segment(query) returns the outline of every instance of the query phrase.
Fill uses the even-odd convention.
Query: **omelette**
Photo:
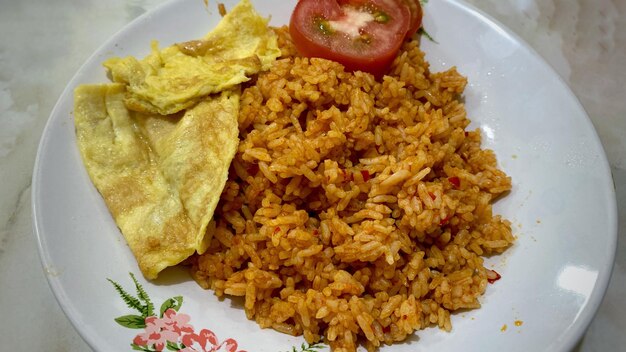
[[[103,84],[81,85],[74,92],[74,116],[77,144],[88,175],[99,192],[137,261],[139,268],[147,279],[155,279],[164,268],[180,263],[196,252],[203,253],[210,241],[207,229],[228,177],[228,171],[238,146],[238,117],[241,91],[239,84],[250,79],[251,75],[268,68],[280,54],[275,33],[267,25],[267,20],[258,15],[247,0],[243,0],[224,17],[216,28],[202,39],[174,45],[159,51],[154,44],[152,53],[142,60],[131,57],[110,59],[104,63],[114,82]]]
[[[205,96],[224,90],[249,80],[250,75],[267,69],[281,53],[278,47],[276,34],[267,28],[268,21],[257,14],[248,0],[243,0],[222,19],[215,29],[200,39],[178,44],[159,50],[157,42],[153,42],[152,51],[145,59],[139,60],[133,57],[119,58],[111,58],[104,63],[114,82],[126,84],[125,102],[129,109],[166,115],[175,113],[194,105]]]

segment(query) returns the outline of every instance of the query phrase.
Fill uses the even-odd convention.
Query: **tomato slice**
[[[414,35],[419,29],[422,25],[423,10],[421,5],[420,0],[401,0],[410,8],[411,16],[410,27],[407,33],[407,37]]]
[[[290,33],[296,47],[302,55],[310,57],[318,57],[336,61],[342,64],[350,71],[359,70],[369,72],[379,77],[385,73],[394,59],[408,32],[411,21],[411,12],[408,6],[401,0],[300,0],[296,6],[290,20]]]

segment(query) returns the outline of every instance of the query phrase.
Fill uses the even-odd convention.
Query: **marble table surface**
[[[0,143],[0,306],[3,314],[0,321],[1,351],[10,346],[19,351],[89,351],[88,347],[71,325],[52,295],[40,263],[31,224],[31,175],[39,139],[51,109],[68,81],[89,55],[109,37],[139,15],[159,5],[164,0],[135,0],[83,1],[61,0],[51,2],[40,0],[0,0]],[[586,334],[576,348],[580,351],[624,351],[626,344],[626,206],[626,44],[626,0],[469,0],[475,5],[517,33],[541,54],[569,84],[589,114],[602,141],[612,168],[616,188],[620,222],[617,254],[611,282],[602,305]]]

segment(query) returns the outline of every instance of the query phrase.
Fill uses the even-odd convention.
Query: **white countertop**
[[[109,37],[139,15],[159,5],[163,0],[58,1],[26,0],[20,1],[0,0],[0,161],[0,305],[3,314],[0,321],[1,351],[8,347],[18,351],[89,351],[88,347],[65,317],[50,290],[40,263],[31,224],[31,175],[39,138],[53,105],[72,76],[89,55]],[[581,351],[624,351],[626,344],[626,189],[626,26],[626,0],[471,0],[470,2],[513,30],[538,51],[569,84],[588,112],[602,141],[612,168],[616,189],[620,223],[617,256],[610,286],[597,315],[577,349]]]

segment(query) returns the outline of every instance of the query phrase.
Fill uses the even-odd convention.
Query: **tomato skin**
[[[304,56],[323,58],[339,62],[349,71],[365,71],[380,77],[388,70],[405,38],[410,25],[411,13],[408,6],[404,5],[401,0],[300,0],[296,6],[290,20],[290,33],[298,51]],[[366,7],[378,9],[385,16],[383,21],[371,21],[359,27],[359,32],[363,37],[355,37],[325,24],[334,23],[351,23],[347,11]],[[365,35],[368,41],[361,40]]]
[[[407,37],[411,37],[421,28],[422,24],[423,10],[421,5],[420,0],[401,0],[409,7],[411,14],[411,20],[410,27],[407,33]]]

